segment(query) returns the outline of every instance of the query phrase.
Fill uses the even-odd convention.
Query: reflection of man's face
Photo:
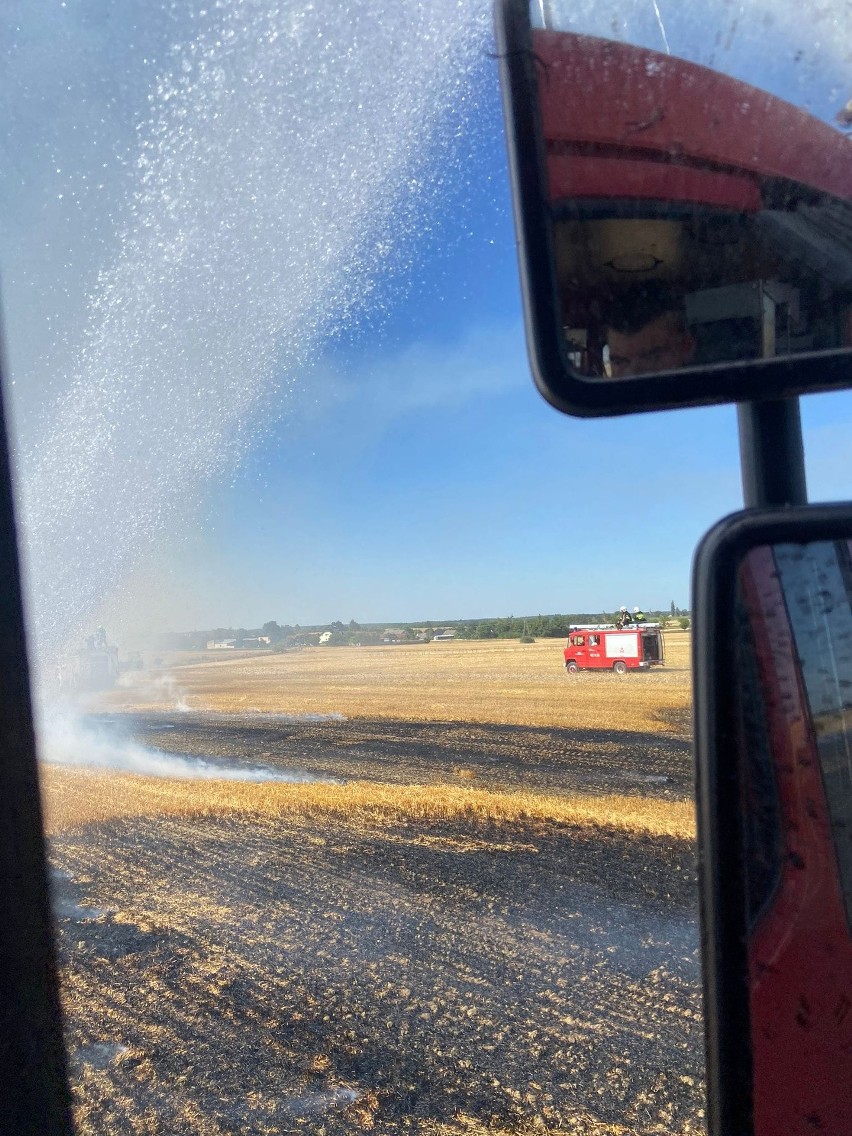
[[[665,312],[631,335],[608,328],[607,335],[611,377],[618,378],[681,368],[691,363],[695,352],[695,341],[685,326],[681,316],[676,312]]]

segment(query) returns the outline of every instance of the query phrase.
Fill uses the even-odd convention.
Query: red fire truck
[[[664,664],[663,638],[659,624],[643,623],[630,628],[620,629],[604,627],[572,627],[564,652],[565,667],[568,672],[575,672],[581,669],[607,669],[623,675],[629,669],[645,669]]]

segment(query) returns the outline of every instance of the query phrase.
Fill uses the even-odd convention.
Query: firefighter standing
[[[626,606],[622,606],[616,619],[616,625],[617,629],[622,630],[629,627],[647,622],[647,616],[640,608],[635,606],[632,614]]]

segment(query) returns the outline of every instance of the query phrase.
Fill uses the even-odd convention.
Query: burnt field
[[[681,800],[691,796],[693,777],[690,741],[678,733],[509,726],[464,722],[397,722],[378,719],[292,721],[272,715],[146,714],[121,715],[119,722],[145,744],[187,757],[265,767],[271,771],[296,770],[322,778],[419,785],[464,783],[496,791],[621,793]]]
[[[557,1134],[696,1133],[702,1131],[701,1028],[689,747],[675,720],[653,732],[368,719],[301,721],[267,715],[137,713],[119,716],[137,741],[186,758],[333,779],[335,784],[225,786],[222,781],[156,783],[147,777],[50,769],[45,782],[76,1120],[81,1133],[280,1133]]]

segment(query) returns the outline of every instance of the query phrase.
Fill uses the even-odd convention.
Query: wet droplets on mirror
[[[852,19],[843,4],[830,4],[806,26],[792,4],[702,5],[699,14],[690,6],[569,4],[536,2],[531,5],[532,34],[558,303],[570,364],[588,378],[623,378],[690,367],[841,349],[852,345],[852,143],[849,138],[848,65],[838,44],[848,41]]]
[[[844,1090],[852,1076],[852,1024],[849,977],[852,972],[852,548],[847,540],[755,547],[743,558],[738,577],[738,610],[732,671],[737,708],[736,747],[739,772],[748,928],[748,955],[755,1136],[768,1136],[779,1131],[849,1131],[852,1115]]]

